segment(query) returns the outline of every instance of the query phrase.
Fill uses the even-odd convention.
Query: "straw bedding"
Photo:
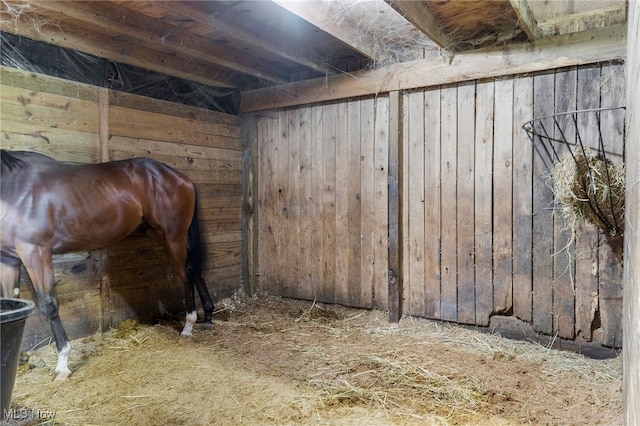
[[[384,312],[366,311],[281,298],[262,294],[251,298],[239,295],[218,305],[224,308],[211,332],[197,329],[193,338],[186,341],[178,339],[179,323],[166,323],[153,326],[124,322],[119,329],[75,341],[70,363],[75,374],[65,383],[51,382],[56,356],[52,345],[31,353],[28,363],[21,367],[14,392],[14,407],[56,412],[56,418],[39,424],[98,425],[152,425],[321,424],[325,425],[464,424],[508,425],[527,424],[609,424],[621,421],[621,359],[591,360],[577,354],[550,350],[537,344],[503,339],[499,336],[407,316],[398,324],[389,324]]]

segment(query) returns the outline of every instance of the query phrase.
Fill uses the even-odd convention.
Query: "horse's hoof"
[[[211,330],[213,327],[213,323],[204,321],[206,322],[203,322],[202,327],[203,330]]]
[[[65,381],[71,376],[71,372],[56,372],[54,376],[53,381]]]
[[[189,341],[193,339],[193,335],[191,334],[182,334],[181,332],[179,339],[181,341]]]

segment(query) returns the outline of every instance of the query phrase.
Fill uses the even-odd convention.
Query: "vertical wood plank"
[[[375,165],[374,158],[375,151],[374,142],[375,135],[374,122],[374,99],[363,99],[360,106],[361,112],[361,127],[362,131],[361,142],[361,198],[363,219],[361,223],[362,237],[361,268],[361,300],[365,303],[364,307],[372,307],[374,294],[374,264],[375,260],[374,251],[374,239],[375,233],[374,220],[370,220],[374,214],[375,207],[374,172]]]
[[[535,154],[534,158],[533,201],[533,245],[532,256],[533,324],[534,330],[551,335],[553,331],[553,296],[552,289],[553,219],[550,207],[552,200],[552,193],[545,180],[544,176],[547,172],[539,156]],[[553,73],[547,73],[534,76],[534,118],[554,114],[554,88],[555,78]],[[545,121],[545,126],[548,130],[553,128],[553,121]]]
[[[285,172],[287,175],[287,202],[286,207],[287,227],[285,231],[287,235],[286,250],[285,258],[283,267],[286,268],[286,291],[283,295],[289,297],[296,297],[299,293],[299,284],[301,280],[301,272],[300,265],[301,261],[300,240],[300,234],[301,230],[300,223],[301,218],[300,209],[300,114],[298,109],[291,109],[287,111],[288,119],[288,146],[283,143],[283,148],[287,150],[287,168]]]
[[[493,309],[493,216],[492,178],[493,174],[493,134],[494,112],[494,81],[479,82],[476,89],[475,148],[475,211],[474,215],[475,227],[475,248],[476,320],[479,325],[487,326]]]
[[[439,319],[442,317],[441,302],[442,268],[441,260],[442,228],[441,196],[442,192],[441,167],[441,136],[442,128],[441,117],[442,113],[441,109],[442,89],[425,91],[424,112],[425,116],[424,131],[424,189],[424,240],[425,296],[425,306],[424,315],[429,318]]]
[[[274,182],[274,163],[276,159],[276,155],[273,124],[278,122],[273,118],[268,116],[262,116],[258,119],[257,128],[259,153],[258,170],[260,185],[258,195],[259,223],[258,221],[258,249],[260,254],[258,268],[259,273],[258,286],[261,290],[269,290],[273,264],[267,260],[276,252],[274,233],[276,228],[273,222],[275,217],[274,204],[273,200],[275,187]]]
[[[276,289],[277,294],[290,295],[288,276],[290,266],[287,257],[290,237],[291,237],[289,216],[290,190],[288,186],[289,154],[289,122],[287,110],[278,110],[277,115],[277,120],[274,131],[275,136],[273,140],[276,152],[274,180],[275,190],[272,194],[274,205],[274,226],[273,231],[276,247],[276,251],[272,260],[274,267],[272,276],[274,289]]]
[[[349,154],[348,131],[348,106],[346,102],[337,104],[335,143],[335,177],[336,181],[335,192],[335,286],[335,303],[344,304],[348,303],[349,286],[348,275],[350,257],[349,238],[349,177]]]
[[[308,107],[304,107],[299,110],[300,129],[299,134],[300,166],[300,235],[299,240],[300,244],[299,248],[300,252],[300,289],[299,293],[301,298],[310,299],[314,299],[314,285],[313,266],[315,261],[311,236],[313,228],[317,225],[313,222],[314,210],[313,175],[312,118],[312,108]]]
[[[242,212],[242,285],[246,294],[253,295],[256,290],[256,282],[258,247],[258,242],[256,232],[258,210],[255,206],[258,186],[257,165],[258,136],[257,132],[258,120],[256,114],[245,114],[242,119],[242,141],[243,145],[242,164],[243,169],[242,194],[243,205]]]
[[[388,154],[388,261],[389,265],[388,288],[388,306],[390,322],[398,322],[402,315],[403,281],[402,258],[402,225],[401,221],[403,216],[402,209],[403,202],[402,197],[402,172],[403,156],[402,147],[403,141],[402,96],[398,91],[389,93],[389,103]]]
[[[523,77],[514,80],[514,96],[513,141],[514,148],[513,167],[514,190],[513,198],[513,315],[526,322],[532,322],[532,221],[533,213],[531,188],[533,187],[533,146],[521,125],[533,118],[533,77]]]
[[[415,315],[425,315],[425,266],[427,262],[425,258],[425,241],[429,239],[425,231],[425,184],[427,180],[425,166],[425,103],[424,92],[416,92],[406,95],[405,113],[408,118],[407,128],[404,133],[408,143],[406,160],[408,164],[407,185],[404,201],[408,211],[408,227],[407,256],[408,264],[405,302],[409,313]]]
[[[599,259],[599,300],[601,323],[603,333],[601,343],[607,346],[622,347],[622,319],[623,269],[622,260],[612,249],[608,243],[609,239],[605,234],[604,242],[600,248]],[[619,106],[624,95],[624,66],[620,64],[609,64],[603,66],[601,72],[601,108],[614,108]],[[606,150],[612,153],[624,153],[624,122],[621,109],[601,112],[601,133]],[[615,164],[621,162],[623,158],[607,154],[607,158]]]
[[[347,198],[347,215],[348,219],[347,234],[348,261],[347,282],[347,303],[353,306],[366,306],[366,302],[361,300],[360,288],[364,283],[360,280],[361,262],[361,224],[363,220],[363,213],[367,214],[361,208],[361,130],[361,109],[359,100],[348,101],[348,117],[347,140],[340,142],[347,145],[347,167],[348,175],[346,188]]]
[[[512,245],[513,219],[512,206],[513,194],[513,146],[512,142],[513,126],[513,80],[499,80],[495,82],[495,111],[494,134],[494,235],[493,239],[494,261],[494,313],[505,313],[512,310],[512,259],[513,249]]]
[[[457,188],[457,157],[458,153],[457,140],[457,87],[442,88],[441,95],[441,194],[440,200],[441,204],[442,230],[441,239],[441,272],[442,276],[441,289],[441,319],[448,321],[457,321],[457,257],[456,212],[457,202],[456,198]]]
[[[309,194],[311,199],[311,223],[309,245],[311,253],[311,263],[310,267],[311,273],[311,282],[313,286],[313,298],[322,298],[324,289],[324,272],[323,255],[324,251],[323,222],[323,143],[323,113],[324,109],[322,105],[312,107],[312,138],[311,145],[312,149],[311,160],[311,194]]]
[[[592,340],[592,332],[594,328],[594,320],[598,311],[598,258],[599,232],[596,227],[585,222],[577,232],[576,241],[576,335],[581,336],[588,341]],[[577,110],[595,108],[600,107],[600,66],[591,66],[578,69]],[[585,145],[597,147],[597,125],[593,114],[578,114],[577,130]]]
[[[476,324],[475,298],[475,226],[475,195],[474,190],[475,178],[475,83],[470,84],[463,84],[458,87],[457,118],[457,190],[456,194],[457,202],[456,220],[457,252],[457,281],[458,285],[457,304],[457,314],[458,322],[466,324]]]
[[[374,298],[376,309],[388,309],[388,276],[389,272],[388,255],[388,175],[389,123],[389,96],[378,96],[375,100],[375,105],[374,168],[375,205],[374,212],[375,229],[374,242]]]
[[[323,170],[322,185],[322,217],[323,247],[322,258],[323,266],[321,300],[326,301],[332,301],[335,295],[336,239],[336,130],[337,111],[335,104],[324,104],[323,109],[323,134],[322,143],[323,153],[322,164]]]
[[[409,161],[410,151],[408,134],[411,130],[409,112],[409,92],[401,92],[403,97],[402,101],[402,126],[403,130],[402,141],[402,146],[403,158],[401,163],[403,182],[401,190],[402,210],[401,222],[402,232],[402,239],[401,241],[403,254],[402,259],[403,283],[403,313],[409,315],[417,315],[424,316],[424,308],[418,313],[411,313],[410,301],[411,285],[409,281],[410,276],[411,260],[410,244],[411,238],[410,232],[409,205],[410,193],[408,188],[411,175],[409,171]],[[421,285],[423,293],[422,299],[424,302],[424,279]],[[424,260],[421,265],[424,269]],[[424,118],[424,112],[420,115]]]
[[[568,228],[566,222],[559,214],[558,206],[555,204],[559,201],[554,198],[553,211],[553,255],[552,259],[553,267],[553,330],[560,337],[570,339],[574,337],[575,311],[574,282],[573,272],[575,268],[573,257],[575,250],[573,242],[573,231]],[[576,69],[561,70],[555,74],[555,111],[559,113],[576,110],[577,73]],[[558,115],[557,122],[568,143],[575,143],[575,126],[570,115]],[[567,154],[567,148],[565,144],[554,144],[560,157]]]
[[[602,66],[601,75],[601,108],[616,108],[624,106],[625,76],[625,68],[624,64],[616,63],[612,63]],[[623,160],[625,148],[624,133],[625,111],[622,109],[601,114],[601,120],[605,127],[609,133],[603,135],[607,152],[607,158],[616,164]]]

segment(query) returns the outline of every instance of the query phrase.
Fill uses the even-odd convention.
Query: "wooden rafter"
[[[60,12],[79,21],[108,31],[117,27],[121,36],[130,37],[132,41],[132,50],[137,49],[134,45],[136,40],[150,44],[159,50],[169,49],[179,51],[184,54],[194,56],[205,62],[210,62],[221,67],[237,70],[252,76],[279,84],[287,82],[286,73],[275,73],[271,65],[238,51],[232,50],[223,44],[210,41],[196,35],[180,38],[177,33],[182,29],[177,26],[150,18],[134,11],[106,2],[74,2],[48,1],[32,1],[32,6],[43,13]],[[128,55],[132,52],[121,52]]]
[[[620,4],[612,7],[587,11],[548,19],[537,23],[538,29],[539,37],[546,37],[602,28],[614,25],[624,24],[627,20],[626,13],[626,8],[624,4]]]
[[[385,0],[390,6],[404,17],[441,48],[450,51],[455,51],[455,45],[445,33],[442,26],[442,23],[437,20],[427,5],[423,1],[403,0]]]
[[[273,55],[304,66],[324,74],[332,74],[336,72],[324,62],[319,54],[309,47],[290,44],[284,45],[284,41],[289,38],[275,31],[262,31],[255,25],[238,26],[230,12],[220,9],[213,13],[207,13],[200,8],[185,2],[158,2],[159,6],[174,10],[178,13],[185,14],[200,23],[210,25],[230,36],[245,43],[261,48]]]
[[[129,55],[133,40],[122,37],[107,37],[104,33],[59,22],[51,24],[53,16],[41,16],[31,11],[30,18],[35,22],[49,23],[37,26],[33,25],[23,25],[17,26],[1,22],[0,29],[4,31],[36,40],[75,50],[99,57],[136,66],[142,68],[210,85],[224,87],[239,87],[241,80],[227,71],[199,61],[195,61],[169,53],[160,52],[141,46],[135,46],[135,55]]]
[[[331,10],[327,7],[323,8],[319,6],[317,2],[309,2],[290,0],[272,0],[277,4],[283,8],[305,20],[320,29],[337,38],[351,47],[369,59],[376,60],[375,46],[364,37],[360,34],[356,34],[353,26],[338,24],[330,12]]]
[[[535,41],[537,38],[537,27],[535,18],[528,3],[528,0],[509,0],[518,18],[520,28],[524,31],[530,41]]]

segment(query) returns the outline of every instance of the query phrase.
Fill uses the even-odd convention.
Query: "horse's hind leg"
[[[165,239],[164,244],[171,257],[179,278],[185,290],[186,318],[185,326],[180,334],[184,336],[191,336],[193,328],[197,320],[197,314],[195,304],[195,296],[194,287],[197,289],[204,309],[204,322],[203,326],[206,330],[212,327],[212,321],[213,303],[205,283],[203,279],[200,275],[189,270],[187,266],[187,253],[186,242],[180,239],[169,241]]]
[[[51,252],[49,248],[34,245],[22,242],[16,242],[16,249],[33,283],[37,296],[40,309],[50,325],[56,345],[58,354],[58,360],[55,372],[54,380],[64,380],[72,373],[68,366],[68,360],[71,349],[70,345],[58,313],[58,302],[55,288]]]
[[[155,235],[158,240],[165,249],[171,258],[171,262],[185,291],[186,322],[181,333],[182,336],[192,336],[193,327],[197,320],[197,314],[195,304],[195,297],[194,286],[187,275],[186,266],[187,253],[186,242],[179,238],[170,240],[164,232],[159,227],[154,227]]]
[[[211,329],[213,326],[212,320],[214,307],[213,302],[210,295],[202,276],[197,277],[191,278],[195,284],[197,290],[203,307],[204,313],[203,329]]]
[[[185,268],[179,268],[181,269],[178,274],[185,290],[186,318],[185,324],[181,334],[183,336],[191,336],[193,328],[197,320],[197,314],[195,306],[194,285],[189,280],[187,276]]]

